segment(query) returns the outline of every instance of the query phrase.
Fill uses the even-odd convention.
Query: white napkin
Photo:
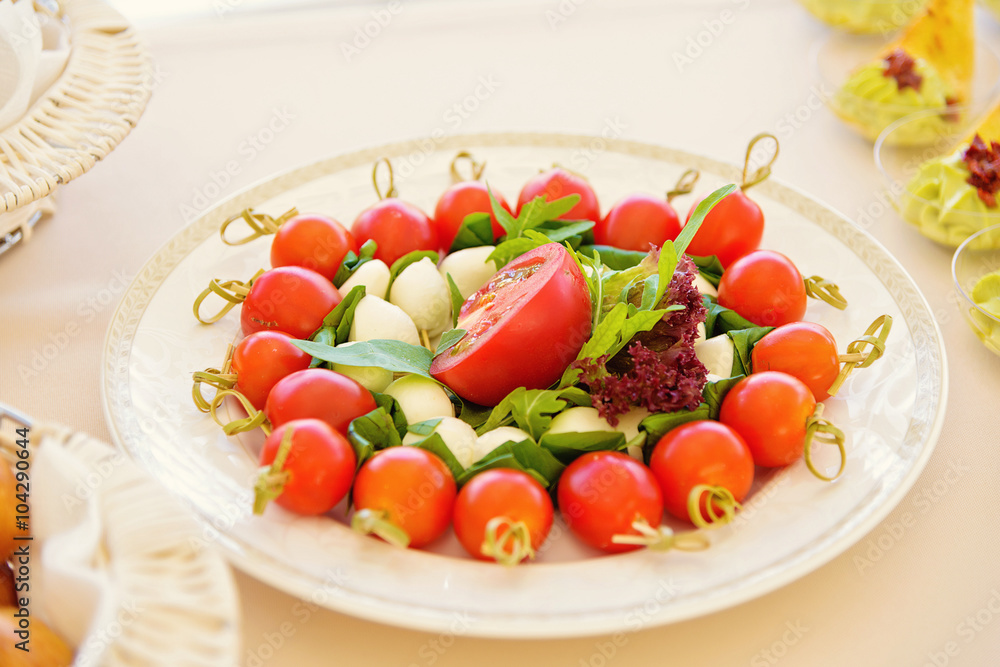
[[[164,489],[155,483],[123,453],[94,438],[61,427],[41,425],[31,429],[31,518],[33,563],[31,586],[31,610],[74,648],[77,665],[122,665],[150,667],[232,664],[239,646],[237,605],[232,577],[220,557],[208,549],[191,515]],[[201,654],[193,656],[186,642],[200,646]]]
[[[0,0],[0,131],[19,120],[36,100],[52,85],[63,71],[69,55],[68,31],[64,22],[48,14],[35,12],[32,0]]]

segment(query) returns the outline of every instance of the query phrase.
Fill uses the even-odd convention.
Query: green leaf
[[[706,336],[710,338],[723,334],[731,330],[755,328],[757,326],[734,311],[718,304],[716,298],[709,295],[703,295],[703,301],[706,307],[707,313],[705,322]]]
[[[356,285],[344,296],[341,301],[323,320],[323,327],[311,339],[316,342],[331,345],[339,344],[347,341],[357,305],[365,295],[366,290],[364,285]],[[333,341],[331,343],[328,335],[319,336],[320,332],[328,329],[333,331]]]
[[[567,402],[561,399],[557,390],[524,390],[515,394],[511,402],[511,412],[515,421],[521,429],[529,433],[533,439],[538,440],[551,424],[552,416],[566,408]]]
[[[460,487],[476,475],[486,470],[496,468],[506,468],[520,470],[532,475],[544,486],[548,488],[555,484],[566,467],[548,451],[529,440],[517,442],[509,441],[500,445],[464,471],[456,480]]]
[[[514,259],[533,249],[550,242],[552,242],[546,237],[542,240],[525,236],[515,238],[506,240],[497,245],[493,252],[488,256],[487,261],[493,261],[498,270]]]
[[[466,422],[475,429],[479,429],[479,427],[486,423],[494,408],[489,406],[482,406],[477,404],[462,400],[458,418]],[[507,414],[509,415],[509,409]]]
[[[718,287],[724,268],[716,255],[700,256],[688,255],[698,268],[702,277],[714,286]]]
[[[418,435],[429,436],[440,423],[443,418],[439,417],[407,425],[407,431]]]
[[[592,407],[592,400],[590,394],[584,390],[578,387],[569,387],[559,391],[559,397],[575,406]]]
[[[702,393],[703,399],[703,405],[708,405],[708,418],[718,420],[721,404],[730,389],[742,379],[746,376],[738,375],[733,377],[706,383]]]
[[[672,241],[667,240],[661,248],[658,263],[658,280],[656,290],[655,298],[653,302],[654,306],[659,304],[672,279],[678,263],[678,255]]]
[[[414,446],[432,453],[439,456],[449,469],[453,477],[457,480],[462,474],[464,469],[455,456],[447,446],[441,436],[434,432],[430,436],[408,446]]]
[[[554,220],[567,213],[581,200],[580,194],[572,194],[565,197],[548,201],[541,195],[536,197],[521,207],[520,213],[517,218],[513,229],[508,229],[508,235],[515,238],[521,236],[526,230],[533,229],[550,220]]]
[[[492,409],[487,420],[480,425],[476,430],[477,434],[481,435],[486,432],[494,429],[498,427],[510,424],[513,420],[511,413],[514,401],[517,400],[518,395],[526,390],[523,386],[515,389],[506,396]]]
[[[358,468],[377,451],[388,447],[399,446],[401,442],[400,436],[395,427],[393,419],[384,407],[379,407],[353,420],[348,427],[347,437],[355,452],[357,460]]]
[[[675,250],[678,256],[684,253],[705,218],[710,211],[718,202],[739,189],[735,184],[729,184],[716,190],[699,203],[677,237],[674,242]]]
[[[320,344],[336,346],[336,328],[324,326],[315,332],[311,338],[311,340]],[[323,360],[313,357],[310,362],[310,369],[327,365]]]
[[[357,254],[352,251],[348,251],[332,281],[338,288],[343,285],[358,268],[363,264],[373,259],[377,246],[376,242],[370,239],[361,246]]]
[[[436,349],[436,354],[439,354],[453,346],[461,340],[467,332],[465,329],[452,329],[443,333]]]
[[[414,373],[430,378],[429,370],[433,355],[426,348],[394,340],[377,339],[366,341],[359,341],[346,346],[334,347],[309,341],[295,340],[294,344],[312,356],[327,362],[355,366],[377,366],[393,372]]]
[[[753,346],[764,336],[775,328],[773,327],[753,327],[744,329],[732,330],[725,332],[733,342],[735,349],[732,376],[741,375],[749,375],[752,371],[752,364],[751,355]]]
[[[491,205],[491,209],[493,216],[503,228],[509,237],[512,230],[516,228],[518,224],[513,215],[504,208],[494,196],[491,190],[487,184],[487,191]]]
[[[385,410],[391,417],[394,427],[401,439],[407,431],[407,421],[399,403],[393,396],[384,393],[372,392],[377,405]]]
[[[465,216],[448,251],[453,252],[467,248],[485,246],[494,244],[492,221],[490,214],[483,212],[474,212]]]
[[[626,445],[625,434],[617,431],[593,431],[587,432],[544,434],[539,441],[539,446],[549,451],[561,462],[568,464],[585,453],[595,451],[618,451],[624,449]]]
[[[437,252],[428,250],[414,250],[402,256],[393,263],[390,268],[390,274],[389,287],[386,293],[388,295],[393,283],[400,273],[409,266],[426,258],[428,258],[436,265],[440,256]]]
[[[598,252],[603,264],[614,271],[619,271],[631,268],[636,266],[647,256],[646,252],[638,251],[624,250],[616,247],[605,245],[584,245],[579,248],[579,252],[583,255],[588,256],[593,256],[594,251]]]
[[[579,221],[573,221],[553,220],[545,223],[535,230],[542,233],[552,242],[562,242],[575,237],[582,237],[583,234],[594,227],[595,223],[589,220]]]
[[[451,273],[446,273],[446,280],[448,285],[450,298],[452,307],[452,321],[453,327],[457,327],[460,312],[465,300],[462,296],[460,290],[452,277]],[[444,349],[439,346],[439,350]]]
[[[647,417],[640,422],[639,428],[646,431],[648,435],[647,443],[657,443],[666,433],[680,425],[692,421],[710,418],[708,404],[702,403],[694,410],[683,410],[667,413],[656,413]]]

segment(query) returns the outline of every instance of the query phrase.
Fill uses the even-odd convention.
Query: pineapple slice
[[[933,67],[953,92],[953,100],[957,103],[967,103],[971,96],[971,83],[973,78],[975,41],[973,0],[931,0],[923,12],[913,21],[900,38],[885,50],[884,57],[898,48],[915,58],[920,58]]]

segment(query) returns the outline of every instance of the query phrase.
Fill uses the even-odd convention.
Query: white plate
[[[802,464],[761,476],[739,522],[712,533],[712,549],[698,553],[633,553],[604,557],[585,550],[558,524],[540,561],[510,570],[463,557],[452,535],[432,552],[396,549],[377,540],[356,535],[336,519],[295,517],[272,505],[263,518],[251,516],[250,484],[260,437],[229,439],[191,404],[191,372],[219,364],[227,344],[239,335],[238,308],[214,326],[198,325],[190,312],[194,296],[214,277],[248,277],[267,262],[267,239],[233,249],[220,243],[218,229],[221,221],[250,205],[275,215],[294,205],[302,211],[322,211],[348,223],[375,199],[370,184],[371,163],[386,155],[394,160],[400,194],[430,212],[448,182],[448,163],[457,150],[468,149],[487,162],[488,181],[512,200],[527,177],[554,162],[587,173],[605,206],[630,191],[664,192],[690,166],[702,170],[701,193],[738,179],[738,169],[701,157],[641,143],[549,134],[485,134],[397,144],[325,160],[272,178],[221,203],[175,236],[143,268],[123,298],[107,334],[103,386],[105,408],[114,439],[170,489],[187,499],[237,567],[279,588],[338,611],[391,624],[432,631],[448,631],[460,623],[467,634],[500,637],[559,637],[629,630],[686,619],[740,603],[780,587],[826,563],[865,535],[902,499],[929,458],[943,421],[946,393],[945,356],[937,325],[911,278],[876,241],[835,212],[788,187],[770,180],[751,191],[768,220],[763,245],[790,255],[806,275],[820,274],[836,281],[852,304],[844,313],[819,302],[810,303],[806,318],[824,323],[844,346],[877,316],[886,312],[895,318],[885,358],[851,377],[838,396],[828,402],[827,414],[848,433],[848,465],[844,476],[832,485],[815,479]],[[837,456],[829,450],[819,455],[820,464],[834,471]]]

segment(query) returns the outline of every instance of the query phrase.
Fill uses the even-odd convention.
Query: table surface
[[[159,82],[140,125],[104,162],[60,191],[58,215],[38,225],[33,238],[0,259],[0,398],[41,419],[56,420],[108,439],[99,392],[104,331],[127,284],[150,255],[190,220],[190,207],[202,208],[272,173],[332,154],[443,131],[531,130],[597,134],[613,123],[624,138],[652,142],[738,163],[748,138],[761,131],[774,132],[783,142],[775,176],[827,203],[865,227],[911,272],[939,321],[947,350],[950,384],[946,420],[935,453],[911,492],[881,525],[832,562],[776,592],[710,616],[626,635],[543,641],[489,640],[402,630],[323,610],[302,613],[302,602],[237,572],[244,617],[243,665],[618,665],[678,664],[735,665],[985,665],[1000,652],[1000,573],[995,566],[1000,534],[990,517],[1000,498],[992,470],[998,464],[997,399],[1000,393],[1000,360],[979,344],[958,313],[950,275],[951,250],[922,239],[888,208],[870,144],[853,135],[826,109],[808,57],[811,46],[830,33],[792,0],[675,1],[417,2],[303,8],[280,12],[239,12],[239,0],[222,0],[211,7],[236,9],[182,22],[147,26],[144,32],[157,64]],[[456,126],[448,110],[474,92],[482,76],[495,81],[495,91]],[[244,144],[278,115],[288,120],[267,145],[251,153]],[[366,24],[387,13],[392,18],[363,46],[351,44]],[[205,201],[206,186],[234,160],[239,172]],[[1000,27],[985,13],[978,17],[983,37],[1000,48]]]

